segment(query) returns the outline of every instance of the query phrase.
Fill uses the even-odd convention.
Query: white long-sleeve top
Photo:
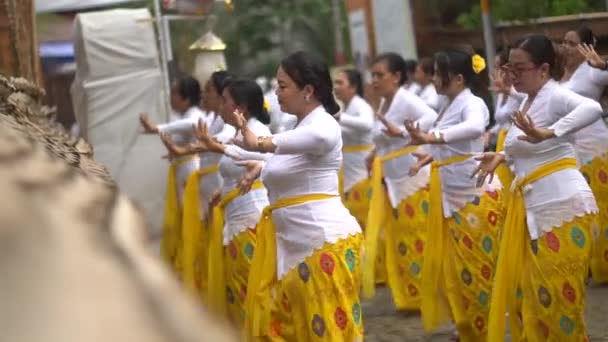
[[[435,88],[434,84],[430,83],[423,87],[418,95],[428,106],[437,112],[440,112],[446,106],[449,101],[445,96],[438,94]]]
[[[608,152],[608,128],[602,118],[600,118],[592,124],[574,133],[574,142],[579,164],[584,165],[591,162],[593,158],[600,156]],[[582,63],[572,75],[570,79],[562,84],[565,87],[580,95],[599,102],[601,96],[605,88],[608,84],[608,72],[592,67],[586,63]]]
[[[502,129],[508,129],[511,123],[511,119],[515,111],[519,110],[521,104],[525,98],[525,94],[517,93],[513,87],[511,90],[511,94],[507,95],[500,93],[497,95],[494,115],[495,123],[491,130],[492,134],[496,134]]]
[[[157,126],[159,132],[169,134],[174,142],[178,145],[186,145],[195,142],[196,139],[193,130],[193,125],[197,124],[200,118],[205,118],[205,115],[198,107],[194,106],[188,109],[182,116],[172,121]]]
[[[356,94],[350,101],[343,112],[340,116],[340,123],[344,147],[360,145],[372,145],[372,130],[374,123],[374,116],[373,109],[364,99]],[[356,184],[364,180],[368,177],[366,163],[366,159],[370,152],[370,151],[363,152],[353,152],[343,153],[343,163],[344,191],[347,192]]]
[[[268,103],[269,107],[268,111],[271,119],[270,128],[273,133],[278,133],[292,129],[296,125],[297,121],[297,117],[294,115],[286,113],[281,110],[277,95],[276,95],[274,90],[265,94],[265,98]]]
[[[524,133],[513,125],[509,129],[505,142],[505,154],[512,163],[516,177],[523,177],[539,167],[553,161],[565,158],[575,158],[575,152],[571,140],[571,134],[596,121],[603,114],[599,103],[579,95],[559,85],[554,81],[549,81],[540,90],[531,104],[528,113],[536,126],[554,129],[556,137],[536,144],[529,143],[516,138]],[[524,190],[527,224],[531,238],[536,239],[544,233],[576,217],[597,211],[597,207],[593,194],[581,173],[574,169],[566,169],[547,176],[527,186]]]
[[[383,162],[384,180],[386,184],[390,202],[394,208],[403,200],[428,184],[429,180],[429,168],[424,168],[416,175],[411,178],[408,174],[409,170],[417,161],[413,155],[409,154]],[[426,105],[420,98],[404,89],[400,88],[395,94],[387,110],[384,115],[387,120],[397,127],[405,131],[405,119],[417,122],[423,131],[428,131],[437,117],[435,111]],[[376,155],[380,157],[387,155],[392,152],[403,149],[408,141],[400,137],[390,137],[383,132],[386,127],[377,119],[373,131],[373,140],[376,147]]]
[[[408,91],[417,96],[418,96],[422,89],[422,87],[417,82],[413,82],[408,85],[406,85],[402,86],[402,88]]]
[[[334,198],[273,210],[272,215],[276,230],[277,256],[277,272],[279,279],[327,242],[334,243],[350,235],[359,234],[361,230],[356,220],[344,206],[339,196],[338,173],[342,160],[342,142],[340,126],[335,119],[319,106],[300,121],[298,125],[292,130],[274,135],[272,139],[276,148],[274,153],[263,168],[262,179],[267,189],[270,203],[274,203],[280,199],[309,194],[322,194],[337,195]]]
[[[489,111],[484,101],[472,93],[469,89],[465,89],[453,99],[435,123],[430,132],[441,132],[445,143],[437,145],[429,145],[429,149],[435,161],[441,161],[452,157],[464,155],[474,155],[484,151],[483,135],[489,120]],[[465,161],[443,166],[440,169],[444,217],[450,217],[456,212],[463,208],[466,204],[474,200],[476,196],[481,196],[484,190],[492,190],[501,186],[498,181],[480,188],[476,187],[476,180],[470,177],[479,163],[473,159],[469,159]]]
[[[202,205],[201,209],[203,213],[207,211],[207,204],[212,198],[214,194],[222,189],[223,181],[219,172],[213,172],[201,177],[200,181],[199,181],[200,193],[202,197],[201,205]],[[236,130],[233,126],[224,123],[221,117],[212,113],[208,117],[209,134],[221,142],[226,143],[235,136]],[[218,165],[223,154],[212,152],[205,152],[199,154],[201,170]]]
[[[179,145],[186,145],[195,141],[196,139],[193,130],[193,124],[197,123],[199,119],[204,118],[204,113],[197,107],[193,106],[186,111],[181,117],[176,117],[168,123],[160,124],[157,127],[160,133],[164,133],[169,134],[174,142]],[[181,206],[183,200],[183,193],[185,186],[185,184],[190,174],[198,169],[199,165],[199,161],[196,158],[182,163],[180,165],[176,170],[176,180],[178,184],[177,191],[178,200]],[[191,158],[189,155],[175,159],[178,161]]]
[[[255,189],[237,197],[226,205],[224,212],[225,217],[224,234],[224,245],[228,245],[231,240],[237,235],[246,229],[255,227],[259,221],[262,211],[269,204],[266,188]],[[243,166],[237,165],[236,161],[251,159],[264,159],[265,157],[263,153],[250,152],[246,151],[235,145],[226,145],[226,151],[224,156],[220,159],[219,164],[220,173],[223,180],[222,196],[237,188],[239,180],[242,178],[246,170]],[[257,136],[268,136],[271,134],[269,128],[256,119],[252,117],[247,124],[248,128]],[[239,131],[237,139],[242,138]]]

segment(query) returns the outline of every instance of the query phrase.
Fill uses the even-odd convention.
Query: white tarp
[[[94,8],[107,6],[136,1],[142,1],[140,0],[35,0],[35,8],[36,12],[41,13],[52,12],[75,11],[91,8]]]
[[[144,112],[159,123],[165,115],[161,73],[153,26],[149,11],[143,10],[115,10],[80,14],[76,17],[75,52],[77,71],[72,90],[75,111],[82,135],[94,146],[96,159],[107,166],[121,189],[143,209],[155,235],[159,235],[163,214],[167,163],[160,159],[164,149],[157,136],[145,136],[140,133],[138,115]]]

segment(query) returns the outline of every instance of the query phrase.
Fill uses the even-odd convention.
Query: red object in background
[[[335,59],[336,65],[344,65],[345,63],[345,57],[343,52],[336,52]]]

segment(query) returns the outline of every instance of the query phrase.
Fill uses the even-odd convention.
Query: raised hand
[[[412,166],[408,172],[408,175],[411,177],[417,175],[421,168],[428,164],[432,160],[432,156],[429,154],[421,152],[413,152],[412,154],[417,160],[417,162]]]
[[[204,123],[202,118],[201,118],[196,125],[193,125],[193,129],[195,137],[200,141],[204,143],[207,143],[211,138],[209,135],[208,131],[208,127],[206,123],[205,122]]]
[[[518,136],[518,140],[526,141],[530,143],[539,143],[545,140],[555,137],[554,131],[551,129],[536,127],[533,122],[531,118],[528,114],[521,111],[516,111],[513,117],[513,122],[525,135]]]
[[[495,152],[486,152],[475,157],[475,160],[481,161],[471,176],[471,178],[477,176],[477,186],[481,187],[489,175],[489,182],[492,182],[496,168],[503,162],[505,161],[505,155],[501,153]]]
[[[423,132],[420,128],[419,124],[412,122],[414,121],[406,120],[405,123],[405,127],[410,137],[409,145],[421,145],[428,144],[436,142],[435,141],[434,137],[430,134]]]
[[[384,134],[385,134],[392,137],[403,137],[403,130],[394,125],[384,117],[384,115],[379,112],[376,112],[375,115],[378,120],[385,126],[385,129],[383,130]]]
[[[607,69],[608,65],[605,60],[601,58],[595,50],[593,46],[585,43],[577,45],[577,50],[582,54],[591,66],[603,70]]]
[[[511,86],[507,85],[506,78],[506,72],[501,69],[495,69],[490,77],[491,82],[492,84],[489,88],[490,91],[496,93],[501,93],[507,95],[509,95],[511,91]]]
[[[260,161],[248,160],[246,161],[237,161],[236,164],[245,167],[246,171],[239,181],[238,186],[242,194],[249,192],[252,186],[256,179],[258,179],[261,173],[264,163]]]
[[[233,113],[237,116],[237,129],[240,130],[242,136],[242,140],[234,139],[233,142],[238,146],[246,150],[252,151],[256,151],[258,148],[258,137],[249,129],[247,125],[247,121],[243,113],[237,110]]]
[[[185,150],[179,146],[176,145],[171,138],[169,134],[165,133],[160,133],[160,139],[167,149],[169,153],[169,156],[173,157],[176,156],[185,154]]]
[[[149,118],[148,114],[144,113],[141,113],[139,117],[140,124],[141,124],[144,130],[144,133],[149,134],[154,134],[158,133],[158,128],[156,124]]]

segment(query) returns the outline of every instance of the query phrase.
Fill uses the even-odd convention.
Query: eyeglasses
[[[503,66],[503,70],[507,73],[513,76],[519,77],[520,76],[525,72],[533,70],[538,68],[537,66],[525,67],[515,67],[508,63]]]

